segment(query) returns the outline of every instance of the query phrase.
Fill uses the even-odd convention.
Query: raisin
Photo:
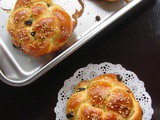
[[[101,17],[97,15],[96,18],[95,16],[96,21],[100,21],[101,19]]]
[[[17,46],[13,44],[12,44],[14,48],[19,48],[20,50],[21,46]]]
[[[84,88],[78,88],[77,91],[78,92],[84,91],[86,89]]]
[[[50,6],[47,2],[47,6],[50,7]]]
[[[30,26],[31,26],[33,22],[30,18],[30,20],[25,21],[25,25]]]
[[[116,75],[117,79],[120,81],[122,81],[123,77],[120,75]]]
[[[74,117],[73,112],[71,112],[66,115],[66,116],[68,119]]]
[[[35,36],[36,33],[35,32],[31,32],[31,35],[34,36]]]

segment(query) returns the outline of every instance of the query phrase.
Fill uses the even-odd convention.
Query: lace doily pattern
[[[152,103],[150,95],[146,92],[143,82],[139,80],[136,74],[124,68],[119,64],[116,64],[116,65],[106,62],[105,63],[97,64],[90,64],[86,67],[80,69],[76,71],[74,75],[70,78],[68,79],[64,82],[64,86],[61,89],[58,94],[58,100],[56,108],[55,106],[56,120],[67,120],[65,110],[66,112],[66,103],[69,98],[73,92],[74,88],[80,81],[85,80],[89,80],[102,74],[111,73],[116,73],[121,75],[122,77],[123,75],[123,80],[124,84],[130,88],[133,92],[135,97],[139,102],[142,108],[143,112],[143,120],[151,120],[153,112],[154,112],[152,107],[151,104]]]

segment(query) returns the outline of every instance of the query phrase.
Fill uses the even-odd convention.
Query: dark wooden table
[[[73,54],[66,59],[51,70],[32,84],[25,87],[19,88],[12,87],[0,82],[0,120],[55,120],[54,108],[56,104],[57,100],[57,94],[59,90],[63,85],[64,80],[72,76],[75,71],[80,68],[85,66],[90,63],[95,63],[110,62],[116,64],[118,63],[123,65],[125,68],[135,72],[142,81],[144,81],[146,89],[152,97],[153,106],[154,110],[153,120],[160,120],[160,0],[144,0],[143,4],[127,15],[123,17],[117,22],[108,29],[104,30],[90,41]]]

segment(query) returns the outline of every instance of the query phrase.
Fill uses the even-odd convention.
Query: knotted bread
[[[66,115],[69,120],[142,120],[142,110],[140,106],[139,102],[137,102],[131,90],[127,87],[126,87],[122,81],[122,77],[120,75],[112,74],[104,74],[106,75],[102,75],[95,78],[90,81],[83,81],[78,84],[75,88],[75,90],[71,97],[69,99],[67,103],[66,110]]]
[[[20,48],[20,49],[27,54],[28,54],[32,56],[40,56],[57,51],[58,50],[67,42],[67,40],[70,36],[73,30],[73,26],[71,18],[67,12],[58,5],[53,3],[52,0],[17,0],[15,6],[10,15],[7,27],[12,40],[15,47]]]

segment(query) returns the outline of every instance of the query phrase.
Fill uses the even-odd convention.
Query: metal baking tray
[[[13,47],[10,36],[7,31],[6,29],[6,25],[8,20],[9,14],[6,9],[11,9],[13,8],[16,1],[17,0],[0,0],[0,79],[4,82],[12,86],[23,86],[27,85],[31,83],[48,71],[63,60],[68,56],[79,48],[97,34],[103,29],[107,27],[112,23],[125,14],[135,6],[139,4],[142,0],[133,0],[129,3],[126,3],[122,0],[119,2],[113,3],[109,3],[104,0],[85,0],[83,1],[85,5],[84,12],[82,16],[78,19],[78,24],[72,35],[65,46],[59,51],[59,52],[43,56],[44,57],[32,57],[24,54],[24,53]],[[80,9],[81,7],[78,2],[77,0],[54,0],[54,2],[60,5],[71,15],[73,14],[76,9]],[[96,21],[95,17],[99,15],[101,19],[100,21]]]

